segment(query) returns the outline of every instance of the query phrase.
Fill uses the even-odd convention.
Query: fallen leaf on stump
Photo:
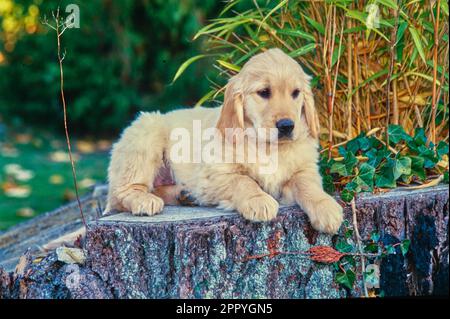
[[[56,249],[56,253],[59,261],[69,264],[84,264],[86,257],[82,249],[74,248],[63,247],[59,247]]]

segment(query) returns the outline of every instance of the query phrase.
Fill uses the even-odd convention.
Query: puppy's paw
[[[254,221],[267,221],[271,220],[276,217],[278,211],[279,205],[277,201],[271,196],[265,193],[263,193],[252,197],[239,205],[238,210],[245,218]]]
[[[164,201],[160,198],[151,193],[141,192],[140,193],[134,194],[131,198],[127,198],[126,204],[133,215],[139,215],[137,216],[146,215],[151,216],[156,214],[162,211],[164,206]]]
[[[318,231],[330,234],[336,234],[341,226],[343,219],[343,209],[332,197],[328,197],[319,201],[314,204],[312,209],[313,211],[308,214],[312,225]]]

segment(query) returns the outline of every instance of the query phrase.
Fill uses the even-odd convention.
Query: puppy
[[[343,219],[342,207],[329,195],[324,192],[318,168],[318,145],[319,123],[309,82],[310,78],[295,61],[279,49],[270,49],[251,58],[237,75],[230,79],[226,87],[223,106],[216,108],[200,108],[178,110],[165,114],[143,112],[123,133],[119,141],[113,145],[108,173],[109,187],[106,211],[116,210],[130,212],[137,215],[153,215],[162,211],[165,204],[171,204],[173,196],[182,189],[189,191],[200,205],[214,205],[227,210],[236,210],[247,219],[255,221],[268,221],[276,217],[280,203],[289,205],[295,203],[301,206],[308,216],[312,225],[316,230],[332,234],[337,232]],[[199,151],[194,146],[205,146],[205,141],[183,140],[181,146],[185,145],[192,161],[174,160],[175,148],[180,148],[180,141],[173,138],[176,130],[195,136],[194,122],[201,123],[201,132],[216,127],[219,136],[223,137],[211,145],[220,146],[222,151],[230,151],[237,155],[236,147],[240,144],[248,145],[256,139],[258,152],[264,145],[267,154],[268,144],[275,145],[277,150],[269,149],[270,156],[275,156],[276,169],[269,173],[262,173],[262,157],[257,155],[255,161],[210,161],[198,160]],[[169,167],[176,185],[163,191],[154,185],[160,170]],[[226,133],[230,129],[235,131],[239,129],[266,129],[265,133],[250,137],[239,138],[238,134],[229,139]],[[250,152],[244,149],[244,157]]]

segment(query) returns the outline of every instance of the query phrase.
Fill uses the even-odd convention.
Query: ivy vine
[[[409,185],[413,183],[423,184],[427,179],[437,176],[447,183],[449,179],[448,164],[448,157],[449,147],[448,143],[441,141],[436,145],[427,139],[424,128],[417,128],[413,135],[408,135],[401,126],[392,124],[388,126],[387,134],[389,134],[389,146],[384,141],[384,137],[380,138],[362,133],[337,149],[340,157],[329,159],[326,153],[322,153],[321,157],[320,166],[324,187],[327,192],[332,193],[339,191],[341,199],[345,202],[350,202],[359,192],[372,192],[376,189],[394,188],[400,185]]]

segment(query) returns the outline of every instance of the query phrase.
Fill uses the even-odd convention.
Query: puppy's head
[[[318,138],[319,130],[319,123],[309,82],[310,78],[302,69],[298,63],[279,49],[270,49],[251,58],[243,67],[240,73],[231,78],[225,89],[224,104],[216,127],[224,133],[226,128],[240,128],[244,129],[249,127],[270,129],[277,134],[267,135],[266,140],[271,141],[287,142],[295,140],[304,132],[308,132],[314,138]]]

